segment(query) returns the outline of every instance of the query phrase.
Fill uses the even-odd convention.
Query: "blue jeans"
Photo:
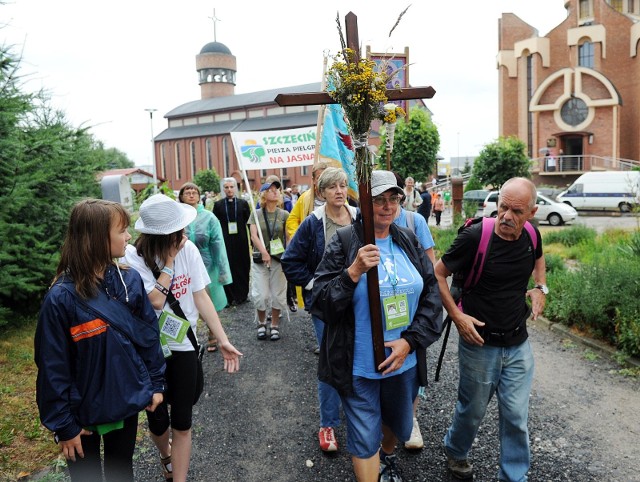
[[[528,405],[534,370],[533,354],[528,340],[519,345],[510,347],[477,346],[468,344],[460,338],[459,347],[459,365],[460,379],[458,391],[458,398],[452,422],[444,439],[445,448],[448,454],[455,459],[466,459],[486,410],[488,403],[495,392],[497,397],[499,412],[499,435],[500,441],[499,480],[515,482],[526,481],[530,463],[530,455],[528,431]]]
[[[341,404],[340,397],[336,389],[324,382],[318,380],[318,392],[320,416],[320,427],[336,427],[340,425],[340,408]],[[312,320],[314,325],[318,346],[320,346],[322,340],[324,329],[324,323],[318,318],[312,315]]]

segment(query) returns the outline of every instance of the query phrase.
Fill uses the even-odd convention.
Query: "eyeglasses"
[[[383,206],[388,203],[391,205],[398,205],[401,201],[401,196],[395,195],[396,196],[391,196],[387,198],[383,196],[377,196],[372,198],[372,200],[373,204],[379,206]]]

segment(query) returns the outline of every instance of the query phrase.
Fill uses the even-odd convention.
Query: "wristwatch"
[[[547,286],[544,284],[539,284],[534,287],[536,288],[542,291],[542,292],[545,296],[549,294],[549,290]]]

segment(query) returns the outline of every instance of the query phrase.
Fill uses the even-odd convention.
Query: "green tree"
[[[440,145],[440,138],[437,128],[431,119],[427,111],[419,107],[415,107],[411,109],[408,123],[401,119],[397,122],[393,147],[391,154],[391,169],[404,178],[411,176],[418,181],[425,181],[437,168],[437,155]],[[380,167],[386,166],[386,137],[382,136],[380,150],[381,154]]]
[[[96,142],[85,128],[75,128],[66,121],[64,114],[49,107],[47,98],[43,93],[23,94],[18,74],[18,61],[8,48],[0,48],[0,288],[0,327],[21,314],[31,314],[40,306],[40,301],[54,274],[70,211],[74,203],[84,197],[100,197],[100,191],[95,175],[105,167],[104,156],[96,154]]]
[[[131,168],[135,166],[134,162],[128,158],[126,154],[116,148],[105,148],[102,141],[96,141],[94,152],[96,156],[97,163],[103,163],[105,170],[120,169]]]
[[[141,191],[140,191],[136,197],[136,203],[138,207],[149,197],[153,195],[154,191],[153,184],[149,184]],[[166,195],[172,199],[176,200],[177,197],[171,187],[165,182],[158,186],[157,192]]]
[[[194,177],[193,182],[200,188],[203,193],[206,191],[214,192],[216,194],[220,193],[220,183],[221,179],[215,170],[200,170]]]
[[[485,145],[479,156],[475,159],[473,170],[473,175],[484,185],[491,185],[495,190],[499,189],[504,182],[513,177],[523,177],[530,178],[530,168],[531,162],[526,153],[526,144],[516,137],[502,137],[497,140],[489,144]]]

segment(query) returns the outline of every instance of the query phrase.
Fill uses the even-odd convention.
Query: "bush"
[[[475,216],[478,210],[477,204],[472,202],[463,201],[462,206],[462,211],[463,215],[467,218]]]
[[[633,314],[621,315],[618,310],[616,322],[617,346],[619,350],[630,356],[640,356],[640,311],[636,310]]]
[[[563,259],[560,255],[554,254],[545,254],[545,258],[546,272],[551,273],[559,271],[565,271],[566,267]]]
[[[640,257],[640,230],[635,230],[627,242],[622,244],[619,248],[625,255],[632,256]]]
[[[640,260],[609,256],[600,256],[591,264],[580,266],[576,272],[562,271],[554,271],[549,273],[547,281],[551,288],[553,295],[549,297],[545,310],[545,315],[552,320],[571,326],[575,326],[588,331],[628,352],[638,340],[638,299],[640,299]]]
[[[439,259],[449,248],[456,237],[458,228],[456,224],[453,224],[452,226],[445,229],[433,229],[431,232],[434,239],[435,245],[434,249],[435,253],[436,259]]]
[[[544,239],[546,243],[559,243],[568,247],[575,246],[581,243],[590,242],[594,241],[597,233],[594,229],[578,224],[576,225],[547,233]]]

